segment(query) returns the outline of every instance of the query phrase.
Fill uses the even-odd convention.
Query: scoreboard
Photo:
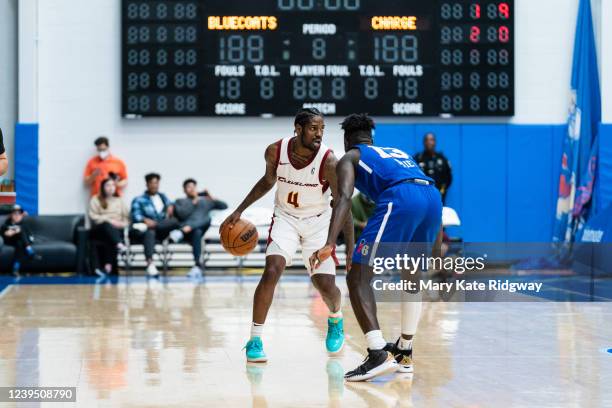
[[[122,114],[127,118],[150,116],[293,116],[300,107],[315,107],[329,115],[344,115],[360,111],[380,116],[510,116],[514,114],[514,0],[122,0]]]

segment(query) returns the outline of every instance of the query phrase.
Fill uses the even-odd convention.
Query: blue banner
[[[571,88],[571,102],[567,134],[564,141],[561,171],[553,242],[571,243],[589,215],[590,204],[592,200],[597,166],[598,150],[597,134],[601,118],[601,101],[597,59],[590,0],[580,0],[574,48]]]

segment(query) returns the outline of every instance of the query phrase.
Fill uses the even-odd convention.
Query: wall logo
[[[603,239],[604,231],[600,230],[593,230],[595,229],[586,228],[583,233],[582,242],[600,243]]]

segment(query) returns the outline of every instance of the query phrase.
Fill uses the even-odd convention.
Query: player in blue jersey
[[[441,226],[442,205],[440,195],[432,179],[424,175],[412,157],[398,149],[373,145],[372,131],[375,127],[373,120],[365,114],[352,114],[342,122],[346,155],[337,164],[338,200],[335,204],[326,245],[311,256],[310,261],[312,267],[316,267],[331,256],[335,243],[347,216],[350,216],[351,199],[355,187],[377,203],[374,214],[370,217],[353,254],[352,265],[347,277],[350,298],[353,310],[362,330],[365,334],[368,346],[368,355],[363,364],[345,375],[346,381],[363,381],[395,371],[412,372],[412,339],[415,334],[422,306],[418,294],[405,294],[412,297],[402,301],[401,335],[395,344],[386,344],[377,320],[375,295],[370,284],[373,274],[372,262],[377,257],[393,257],[404,250],[409,243],[434,244]]]

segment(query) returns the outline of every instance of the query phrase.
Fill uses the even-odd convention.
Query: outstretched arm
[[[333,210],[331,222],[326,245],[314,253],[310,259],[311,268],[316,268],[325,260],[330,257],[336,241],[340,232],[343,228],[346,218],[350,213],[352,195],[354,190],[355,178],[355,165],[359,160],[360,154],[358,150],[351,150],[337,163],[336,170],[338,191]]]
[[[238,207],[222,224],[220,227],[220,231],[228,224],[232,227],[239,220],[242,213],[247,208],[262,197],[272,189],[276,182],[276,170],[278,150],[278,146],[276,143],[268,146],[265,153],[266,169],[264,176],[257,182]]]
[[[325,180],[329,183],[332,194],[334,207],[335,208],[341,200],[341,197],[338,185],[337,169],[338,161],[333,152],[327,159],[325,164],[324,173]],[[349,202],[349,207],[344,219],[344,223],[342,225],[342,230],[346,248],[347,270],[350,270],[352,253],[354,248],[354,231],[353,220],[351,212],[350,201]],[[334,245],[336,241],[335,241],[330,245]],[[350,194],[352,197],[352,189]]]

